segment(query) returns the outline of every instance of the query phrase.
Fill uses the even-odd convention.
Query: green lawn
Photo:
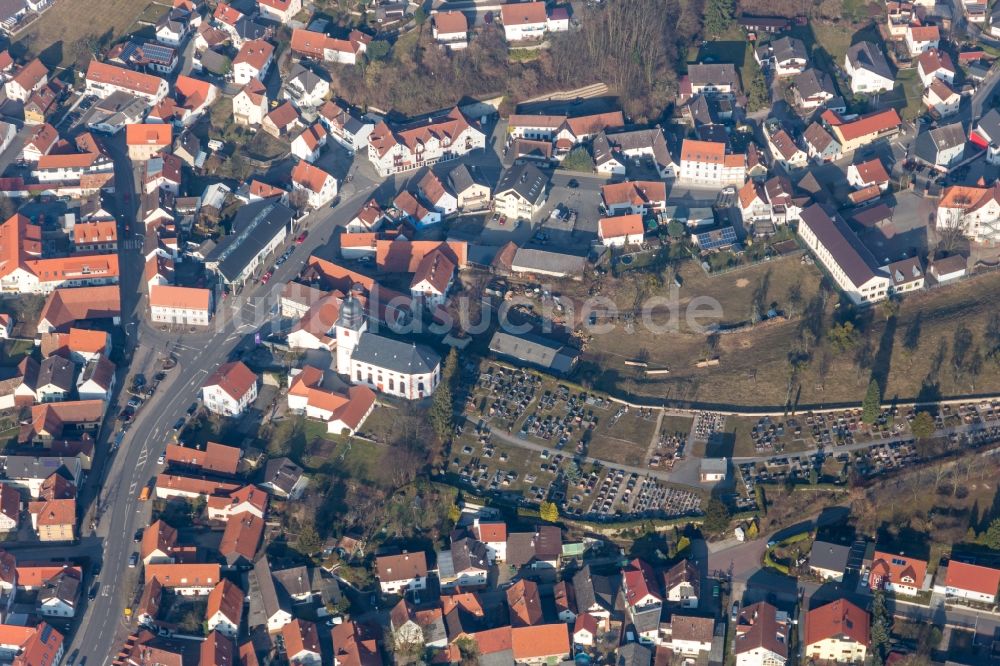
[[[813,51],[813,56],[818,66],[832,72],[829,67],[829,63],[842,66],[848,49],[852,44],[862,41],[870,41],[882,47],[882,40],[875,24],[859,25],[844,22],[835,24],[817,21],[809,25],[815,37],[815,47]]]
[[[917,69],[899,70],[896,80],[897,85],[893,92],[904,96],[905,105],[899,110],[904,120],[912,120],[923,114],[926,109],[922,101],[923,87],[918,75]]]
[[[15,366],[26,356],[30,355],[34,347],[33,341],[29,340],[5,340],[0,351],[0,366],[7,367]]]

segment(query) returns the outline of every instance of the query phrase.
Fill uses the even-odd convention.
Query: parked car
[[[143,528],[138,528],[134,534],[133,540],[136,544],[137,543],[141,541],[143,536]]]
[[[303,231],[297,236],[295,240],[296,244],[300,244],[304,242],[308,236],[308,231]]]
[[[139,558],[138,552],[133,552],[128,560],[128,564],[129,568],[136,568]]]
[[[179,431],[184,426],[186,422],[184,418],[179,418],[175,423],[173,427],[174,432],[175,431]]]

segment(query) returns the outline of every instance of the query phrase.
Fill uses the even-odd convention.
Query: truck
[[[145,501],[149,499],[151,493],[151,489],[149,485],[144,485],[138,497],[138,501]]]

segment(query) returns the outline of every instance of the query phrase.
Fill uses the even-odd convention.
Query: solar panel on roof
[[[705,250],[710,250],[732,245],[737,241],[736,233],[734,228],[730,226],[721,229],[713,230],[697,234],[696,238],[698,246]]]

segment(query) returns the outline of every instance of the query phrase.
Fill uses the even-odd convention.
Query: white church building
[[[364,308],[353,292],[343,300],[335,326],[337,372],[349,378],[352,383],[365,385],[381,393],[414,400],[431,395],[440,381],[440,358],[436,353],[424,346],[388,338],[368,331]]]

